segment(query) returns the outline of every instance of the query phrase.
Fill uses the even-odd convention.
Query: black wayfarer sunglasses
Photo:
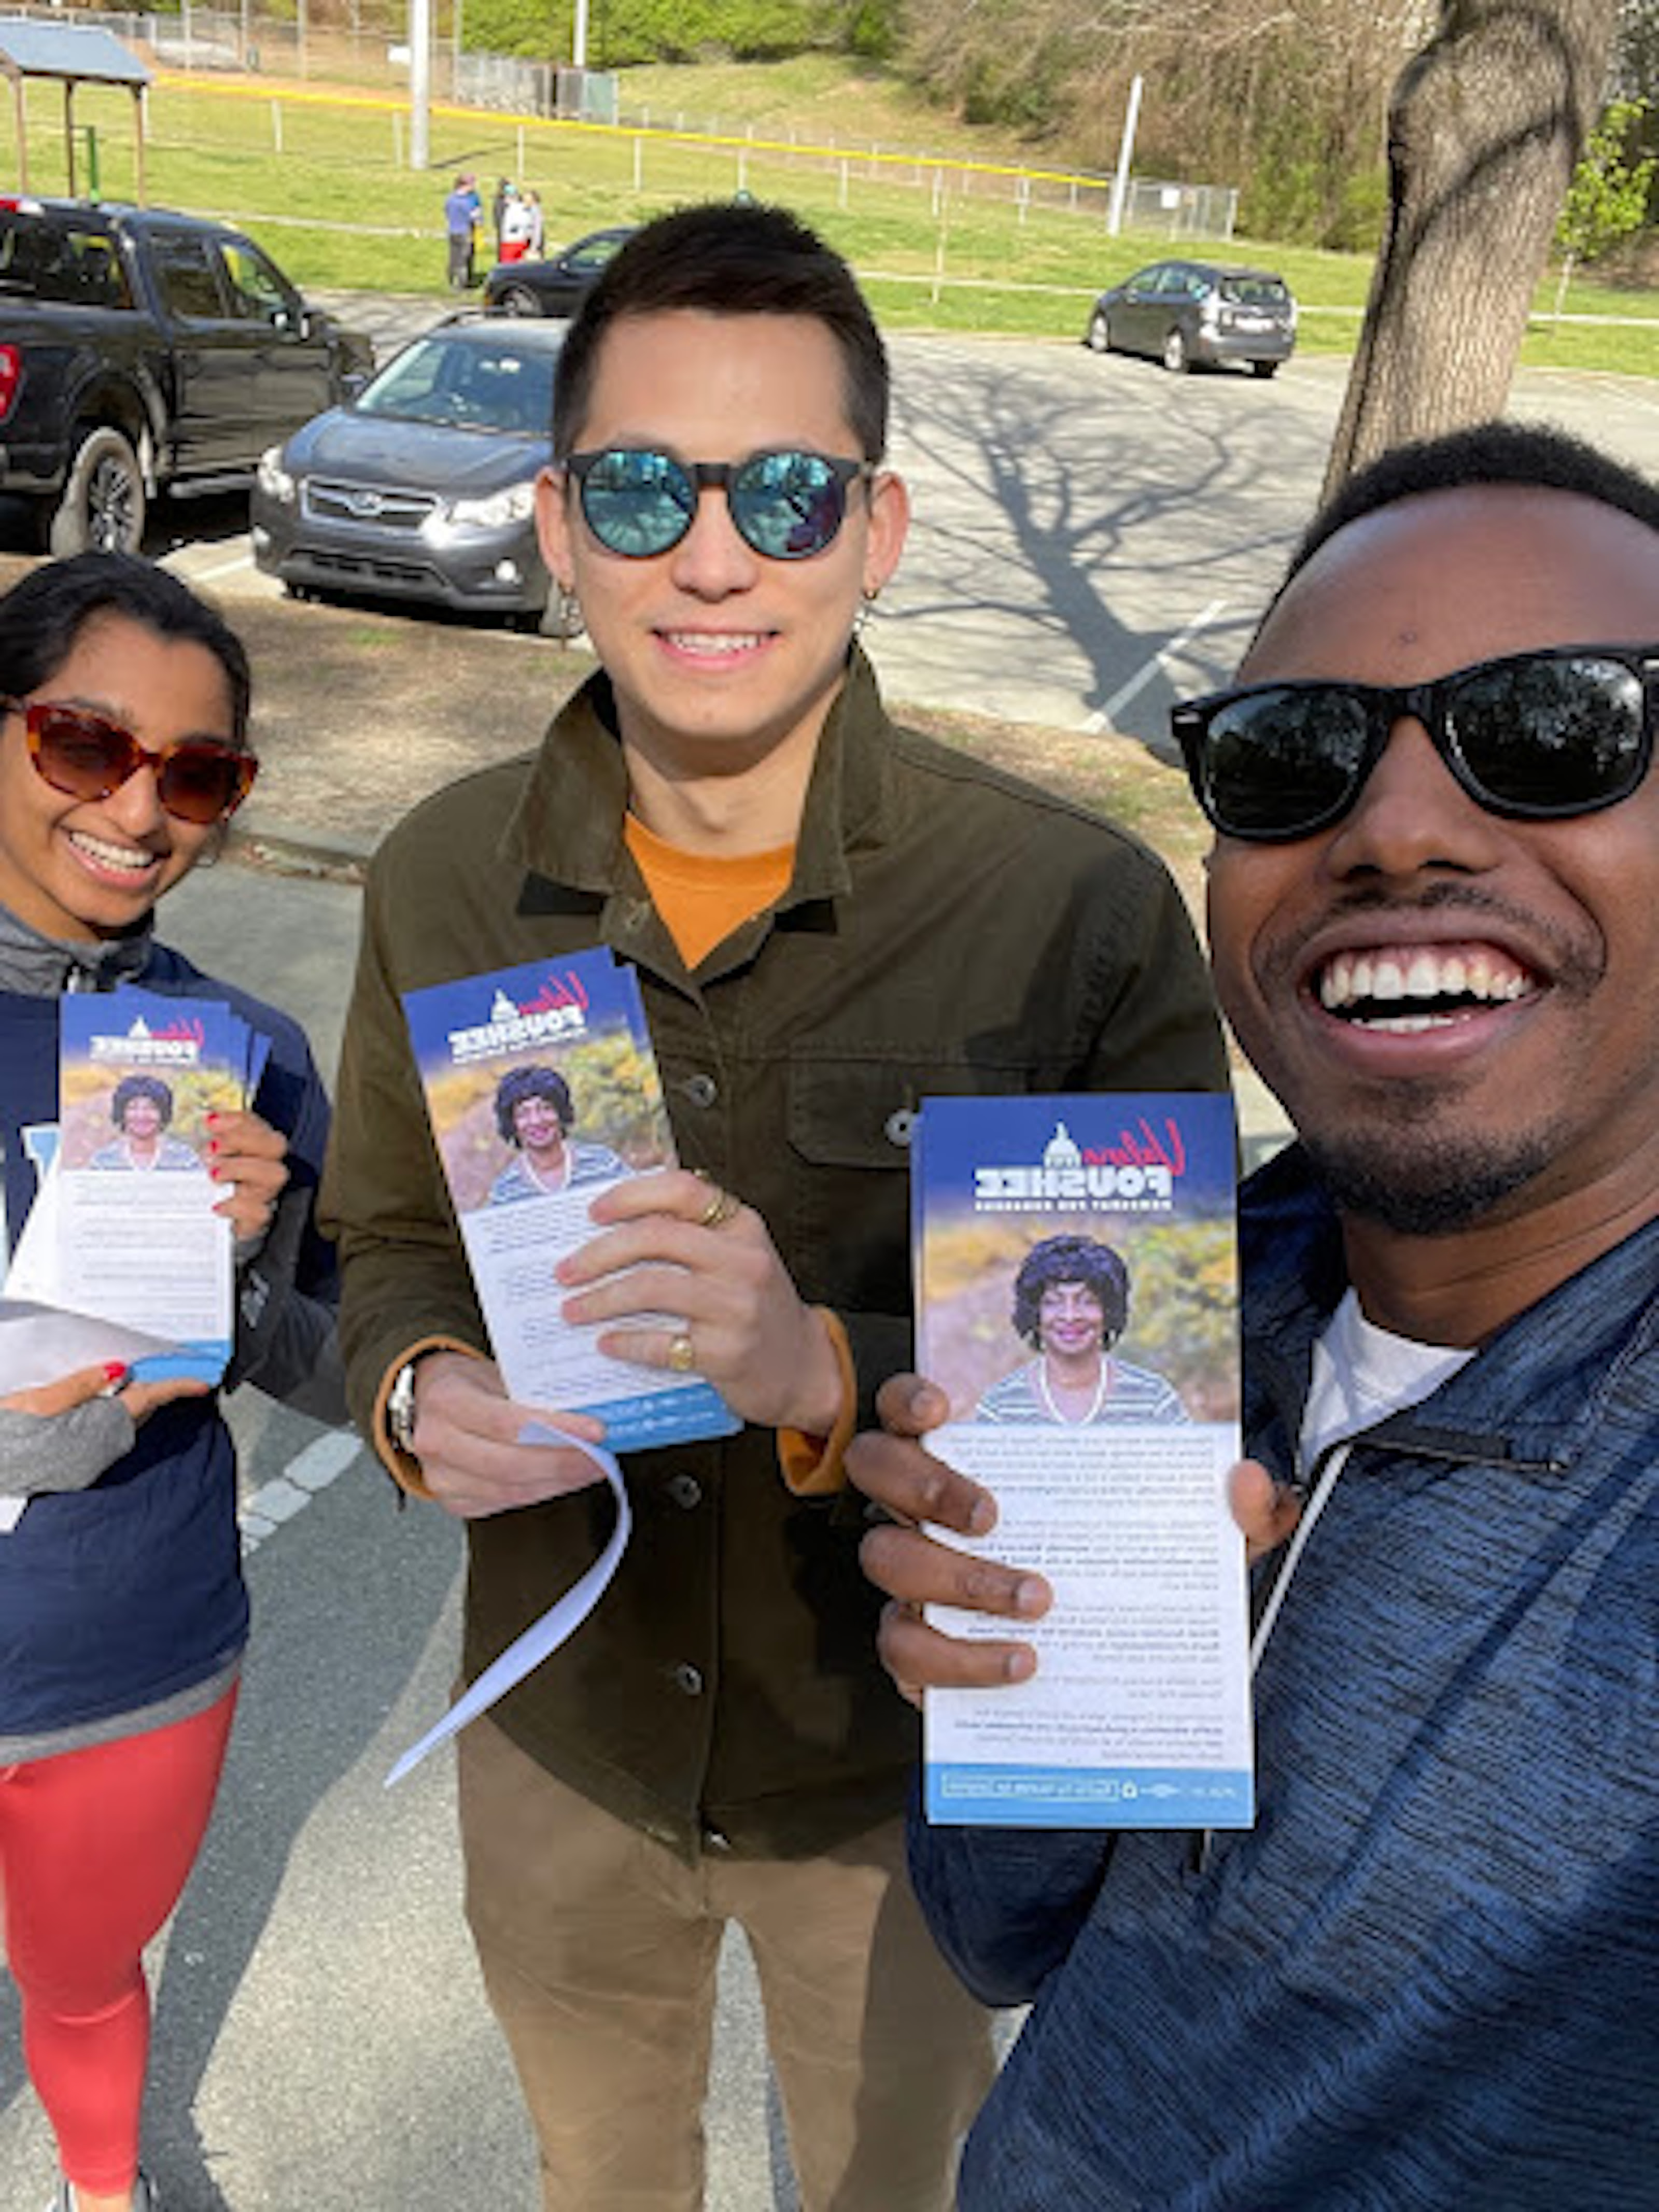
[[[1351,810],[1402,716],[1419,720],[1460,787],[1488,812],[1517,819],[1560,820],[1613,805],[1631,795],[1643,781],[1652,756],[1659,645],[1545,647],[1479,662],[1430,682],[1397,688],[1317,678],[1246,685],[1175,707],[1170,718],[1198,804],[1218,832],[1249,842],[1288,842],[1328,829]]]

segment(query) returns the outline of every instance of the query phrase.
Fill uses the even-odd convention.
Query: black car
[[[148,505],[160,493],[215,492],[248,482],[261,452],[321,409],[362,387],[374,368],[370,342],[306,301],[270,257],[248,236],[217,221],[118,203],[42,200],[0,194],[0,493],[29,502],[44,541],[60,556],[88,550],[137,552],[144,539]]]
[[[511,315],[567,317],[574,313],[583,295],[633,232],[630,226],[606,228],[588,234],[551,258],[500,264],[489,273],[483,287],[483,303]]]
[[[255,563],[299,596],[332,591],[434,602],[462,611],[500,612],[528,625],[556,626],[557,597],[538,546],[534,515],[534,481],[551,458],[550,421],[554,368],[564,331],[471,314],[452,318],[410,343],[367,386],[354,404],[321,413],[261,460],[251,508]]]
[[[1174,259],[1154,264],[1100,295],[1091,314],[1084,342],[1096,352],[1121,351],[1159,359],[1172,373],[1240,361],[1257,377],[1271,377],[1293,350],[1297,309],[1288,288],[1278,275],[1257,269]]]

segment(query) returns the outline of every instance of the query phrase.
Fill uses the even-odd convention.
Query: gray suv
[[[1173,259],[1152,264],[1100,295],[1090,316],[1083,342],[1096,352],[1121,351],[1154,357],[1175,373],[1232,362],[1244,362],[1257,377],[1271,377],[1293,350],[1297,317],[1296,303],[1283,280],[1273,273],[1251,268]]]

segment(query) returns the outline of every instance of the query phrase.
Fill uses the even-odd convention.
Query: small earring
[[[585,624],[578,597],[573,586],[556,580],[556,597],[544,622],[544,633],[568,643],[581,635]]]

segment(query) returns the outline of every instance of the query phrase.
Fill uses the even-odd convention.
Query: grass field
[[[455,167],[516,177],[541,191],[551,241],[739,188],[793,205],[849,257],[887,326],[1076,339],[1094,292],[1172,247],[1158,235],[1109,236],[1098,214],[1070,212],[1064,185],[1037,183],[1024,203],[1008,169],[1015,156],[829,56],[783,64],[632,71],[624,82],[629,111],[650,110],[652,131],[613,130],[441,108],[433,112],[430,170],[408,168],[409,112],[400,94],[329,86],[163,77],[150,94],[146,183],[151,202],[228,216],[248,224],[303,287],[436,291],[442,282],[441,195]],[[1659,374],[1659,295],[1575,283],[1564,302],[1568,314],[1640,317],[1649,328],[1547,321],[1556,290],[1553,276],[1540,289],[1522,359],[1528,364]],[[1338,354],[1350,350],[1369,283],[1369,258],[1235,240],[1218,245],[1186,239],[1178,250],[1265,261],[1285,275],[1303,305],[1302,349]],[[128,98],[89,88],[77,96],[77,119],[95,127],[103,195],[130,198],[136,190],[135,137]],[[64,189],[67,169],[60,103],[54,87],[29,88],[29,186],[44,193]],[[718,116],[719,134],[672,137],[657,126]],[[15,177],[15,125],[8,111],[0,136]],[[908,143],[914,156],[874,154]],[[979,166],[940,170],[939,159]]]

